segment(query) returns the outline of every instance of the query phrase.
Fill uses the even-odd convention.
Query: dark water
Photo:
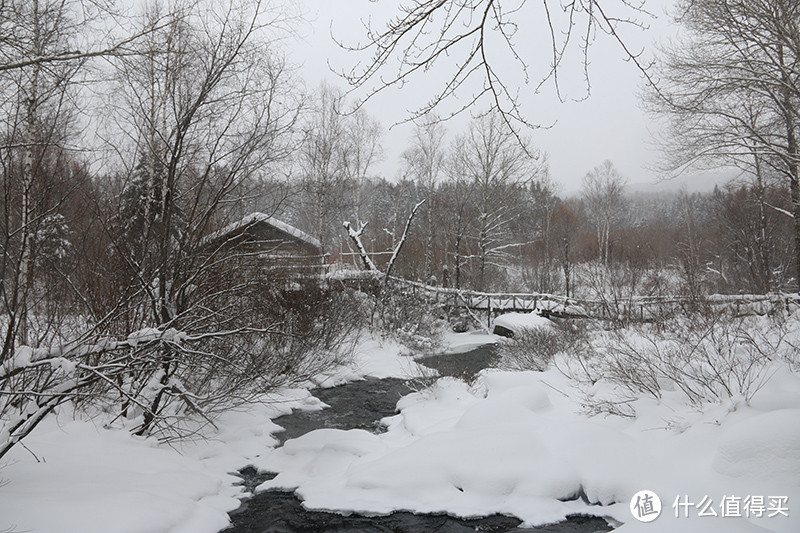
[[[298,437],[310,431],[322,428],[345,429],[362,429],[375,432],[381,432],[380,418],[396,414],[396,404],[401,397],[413,392],[413,383],[394,378],[379,379],[374,378],[367,379],[325,389],[315,389],[312,395],[331,407],[317,411],[296,411],[272,420],[286,430],[273,435],[282,444],[287,440]]]
[[[455,354],[445,354],[422,358],[418,359],[417,362],[425,366],[436,370],[443,376],[450,376],[455,377],[469,381],[479,372],[484,369],[493,367],[498,359],[494,345],[484,345],[467,352]]]
[[[382,516],[345,515],[322,511],[312,511],[304,509],[300,500],[291,492],[269,491],[256,494],[242,502],[241,507],[230,514],[232,525],[224,533],[273,533],[328,532],[373,533],[386,532],[409,533],[433,532],[437,533],[488,532],[590,533],[610,531],[611,527],[601,518],[576,515],[561,523],[535,528],[518,528],[521,521],[514,517],[499,515],[478,518],[464,519],[442,514],[416,514],[408,512],[398,512]],[[357,428],[378,432],[383,431],[379,419],[396,414],[396,402],[403,396],[418,389],[423,384],[391,378],[385,379],[370,378],[331,388],[314,390],[312,394],[331,407],[318,411],[299,411],[273,420],[286,430],[276,435],[281,444],[315,429],[326,428],[349,429]],[[421,364],[438,370],[440,374],[470,379],[479,371],[492,365],[495,359],[494,347],[484,346],[466,353],[435,356],[419,360]],[[251,492],[261,483],[275,476],[270,473],[259,473],[251,466],[240,471],[245,488]]]

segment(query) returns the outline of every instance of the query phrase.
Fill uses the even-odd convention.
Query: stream
[[[266,491],[255,494],[244,500],[238,509],[230,513],[232,525],[222,533],[274,533],[327,532],[372,533],[386,532],[407,533],[432,532],[442,533],[483,532],[593,533],[611,531],[611,527],[602,518],[579,515],[570,516],[565,522],[532,528],[519,528],[521,521],[515,517],[502,515],[465,519],[443,514],[418,514],[400,511],[380,516],[343,515],[325,511],[311,511],[303,508],[302,503],[292,492]],[[393,378],[369,378],[326,389],[315,389],[312,394],[331,407],[318,411],[297,411],[273,420],[286,430],[274,435],[282,445],[286,441],[319,428],[362,429],[377,433],[383,431],[380,420],[396,413],[396,404],[401,397],[414,391],[413,385],[405,380]],[[494,346],[482,346],[465,353],[439,355],[416,360],[421,364],[437,370],[441,375],[468,379],[484,368],[491,367],[495,360]],[[259,472],[250,466],[239,472],[246,490],[252,493],[258,485],[271,478],[276,474]]]

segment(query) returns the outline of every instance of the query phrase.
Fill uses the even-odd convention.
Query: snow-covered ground
[[[253,462],[253,458],[268,452],[278,442],[270,435],[282,429],[270,421],[295,409],[320,409],[324,406],[305,388],[284,390],[264,398],[265,402],[225,414],[217,423],[219,430],[208,438],[173,446],[159,445],[155,440],[134,437],[125,430],[101,427],[102,417],[91,420],[79,419],[65,409],[44,422],[24,441],[29,451],[21,447],[14,449],[0,466],[0,532],[81,533],[215,533],[229,524],[227,512],[238,507],[241,490],[236,484],[241,479],[229,474]],[[319,376],[315,385],[330,386],[366,376],[383,377],[417,377],[422,372],[412,358],[400,355],[400,347],[390,341],[367,340],[360,345],[352,364],[329,375]]]
[[[184,444],[177,450],[73,418],[66,412],[51,418],[25,441],[30,452],[18,447],[0,469],[0,530],[64,533],[169,532],[213,533],[227,525],[226,511],[236,507],[239,491],[230,473],[250,463],[280,474],[261,487],[296,488],[309,507],[384,513],[397,509],[448,512],[461,515],[511,513],[532,524],[556,521],[571,513],[592,513],[624,523],[618,531],[798,532],[800,523],[800,376],[780,367],[750,404],[712,405],[701,411],[688,408],[682,398],[666,393],[660,401],[644,398],[635,401],[636,419],[582,415],[581,398],[573,383],[558,371],[526,372],[485,371],[472,385],[445,377],[430,389],[402,398],[398,415],[385,419],[389,431],[378,436],[361,430],[318,430],[273,449],[275,425],[269,420],[294,408],[318,409],[323,407],[306,389],[284,390],[270,402],[227,414],[218,422],[219,431],[209,439]],[[409,376],[420,371],[410,358],[399,355],[400,346],[369,340],[362,344],[353,366],[317,380],[322,387],[363,376]],[[643,488],[656,492],[663,505],[660,518],[649,524],[636,521],[629,507],[632,496]],[[455,352],[495,338],[488,335],[449,335],[446,339]],[[589,503],[573,498],[583,492]]]
[[[443,351],[447,353],[462,353],[467,352],[481,346],[489,344],[496,344],[500,339],[498,336],[478,330],[464,333],[445,332],[443,340],[444,346]]]
[[[523,313],[513,312],[504,314],[497,317],[493,322],[494,328],[501,327],[515,334],[518,334],[524,331],[544,327],[549,327],[553,324],[550,320],[540,315],[538,312]]]
[[[799,521],[781,516],[751,521],[740,518],[720,516],[723,499],[763,496],[770,515],[784,505],[769,498],[787,496],[789,508],[800,500],[800,382],[795,375],[774,376],[773,387],[749,408],[733,410],[720,406],[705,413],[679,413],[667,400],[660,404],[642,399],[636,410],[641,414],[635,421],[613,418],[588,419],[579,414],[569,380],[555,370],[543,373],[486,371],[473,386],[451,379],[443,379],[431,390],[417,393],[400,400],[401,413],[387,420],[389,432],[377,436],[363,431],[325,430],[306,435],[255,461],[256,466],[281,473],[261,488],[297,489],[309,507],[383,513],[399,508],[423,512],[447,512],[463,515],[511,513],[532,524],[555,521],[575,512],[609,516],[626,523],[619,531],[773,531],[797,532]],[[665,508],[659,521],[640,525],[633,520],[628,506],[632,496],[644,488],[659,493]],[[697,516],[701,508],[692,507],[689,518],[675,518],[671,507],[677,497],[699,504],[707,495],[718,517]],[[667,428],[670,418],[692,416],[692,425],[682,433]],[[579,501],[558,501],[576,496],[582,489],[592,506]],[[746,513],[740,500],[740,515]]]

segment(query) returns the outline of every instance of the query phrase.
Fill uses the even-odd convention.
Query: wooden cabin
[[[272,277],[287,278],[294,278],[318,276],[324,273],[325,263],[321,243],[316,239],[289,224],[263,213],[253,213],[238,221],[230,224],[203,238],[202,247],[214,253],[232,253],[241,258],[239,262],[269,273]]]

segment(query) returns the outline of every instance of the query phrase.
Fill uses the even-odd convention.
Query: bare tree
[[[364,195],[365,181],[369,178],[373,168],[383,158],[383,147],[381,143],[383,129],[380,123],[362,109],[358,109],[347,116],[347,126],[346,136],[342,141],[345,147],[343,151],[345,174],[355,189],[355,214],[357,220],[361,220],[361,212],[364,202]]]
[[[2,124],[0,147],[0,185],[2,189],[0,290],[3,337],[0,364],[4,370],[0,380],[0,455],[29,433],[41,419],[66,398],[71,387],[64,384],[62,370],[34,364],[33,350],[54,343],[69,326],[70,315],[56,301],[75,302],[74,295],[58,290],[69,283],[70,227],[64,214],[71,214],[77,191],[86,186],[86,175],[81,164],[68,150],[73,147],[68,136],[74,133],[77,87],[89,57],[101,55],[99,48],[90,54],[79,49],[80,44],[88,41],[102,10],[90,2],[36,0],[27,2],[0,2],[0,120]]]
[[[517,244],[508,242],[508,229],[519,207],[518,200],[520,194],[536,175],[537,171],[532,149],[518,143],[519,138],[507,128],[500,114],[492,112],[474,120],[471,124],[468,133],[455,141],[453,149],[457,162],[456,171],[463,174],[469,182],[476,217],[473,237],[477,245],[478,273],[478,286],[481,291],[487,286],[487,268],[497,261],[501,261],[508,247]]]
[[[125,96],[120,122],[131,142],[135,166],[126,161],[128,195],[123,195],[122,210],[109,223],[115,246],[130,277],[131,289],[144,294],[150,324],[193,331],[223,329],[235,314],[230,314],[223,320],[212,318],[216,298],[213,285],[197,288],[221,259],[214,254],[209,257],[204,235],[223,224],[242,191],[239,185],[265,172],[274,161],[288,157],[293,147],[291,132],[298,115],[298,103],[291,96],[293,88],[285,63],[270,40],[280,18],[265,22],[266,6],[241,7],[231,3],[223,11],[211,11],[200,5],[170,14],[170,23],[147,39],[148,48],[134,58],[122,58],[119,63],[120,94]],[[187,368],[178,351],[165,347],[147,371],[159,376],[160,386],[154,387],[140,432],[149,432],[173,384]],[[161,14],[155,4],[143,17],[143,26]]]
[[[8,0],[0,3],[0,40],[4,45],[0,51],[0,72],[9,72],[36,66],[59,69],[61,65],[101,58],[135,55],[139,40],[144,36],[160,28],[163,21],[157,21],[154,25],[131,32],[127,15],[112,2],[100,2],[89,0],[67,0],[63,1],[39,0],[28,1]],[[48,46],[39,50],[32,50],[25,45],[27,31],[37,27],[31,24],[30,15],[48,17],[50,29],[58,28],[62,38],[48,41]],[[47,32],[38,34],[44,36]]]
[[[0,289],[3,312],[8,318],[4,326],[1,362],[13,356],[15,343],[29,344],[28,320],[35,279],[35,264],[34,247],[36,235],[44,221],[56,214],[66,195],[64,186],[57,191],[52,190],[59,178],[53,174],[53,165],[63,152],[75,109],[73,99],[75,81],[84,63],[78,59],[50,62],[33,59],[60,56],[82,35],[81,22],[71,2],[36,1],[32,2],[11,2],[0,4],[0,28],[7,33],[3,46],[8,68],[0,68],[0,110],[3,126],[0,158],[2,162],[3,212],[2,261],[0,265]]]
[[[453,241],[454,285],[456,289],[462,289],[464,278],[464,269],[469,252],[468,243],[468,233],[472,219],[472,184],[464,161],[455,149],[451,149],[446,164],[447,180],[441,184],[440,190],[443,200],[444,207],[448,215],[447,225]]]
[[[758,181],[766,167],[773,169],[789,183],[795,228],[795,266],[800,280],[800,150],[798,143],[800,116],[800,8],[795,0],[699,0],[680,2],[678,9],[678,19],[686,30],[680,41],[663,51],[663,61],[659,69],[657,89],[651,90],[650,101],[654,110],[668,117],[670,128],[666,141],[670,151],[672,170],[694,165],[716,166],[720,164],[736,165],[752,173]]]
[[[698,195],[690,195],[683,190],[678,199],[678,203],[681,215],[682,229],[678,246],[683,285],[683,292],[693,299],[698,299],[708,292],[707,270],[705,264],[703,234],[700,230],[702,223],[702,207],[703,199]]]
[[[719,289],[729,293],[744,290],[750,293],[767,293],[774,290],[781,290],[791,278],[793,249],[791,219],[778,210],[790,209],[787,187],[766,183],[747,185],[733,182],[712,196],[709,207],[712,212],[711,225],[715,230],[715,251],[720,257]]]
[[[420,195],[427,199],[423,214],[425,227],[425,255],[424,278],[427,282],[434,274],[434,243],[439,232],[436,214],[442,206],[437,191],[438,184],[444,172],[446,155],[445,140],[446,131],[435,117],[429,117],[416,123],[410,142],[410,146],[402,154],[406,174],[415,180],[420,190]]]
[[[302,214],[306,225],[325,248],[330,246],[332,239],[332,232],[338,225],[335,220],[343,210],[347,197],[345,190],[347,179],[344,145],[347,129],[343,106],[344,95],[332,86],[323,84],[318,92],[305,126],[304,140],[298,155],[301,175],[300,179],[303,195],[301,203]]]
[[[299,208],[301,221],[321,243],[326,250],[332,245],[342,220],[354,213],[358,220],[363,201],[362,190],[372,168],[382,157],[381,134],[381,125],[362,110],[348,109],[344,93],[333,86],[322,84],[314,97],[314,101],[303,125],[304,137],[297,159],[300,175],[301,200]]]
[[[168,21],[141,43],[137,54],[117,57],[115,91],[104,110],[122,136],[113,139],[118,156],[117,172],[104,177],[112,197],[96,198],[95,210],[102,222],[104,235],[81,235],[83,239],[97,238],[106,245],[98,279],[112,271],[115,282],[102,295],[112,300],[103,313],[72,314],[77,331],[63,330],[41,348],[16,344],[4,358],[0,375],[0,456],[27,435],[56,405],[71,399],[104,401],[115,396],[122,406],[122,417],[139,413],[138,433],[172,432],[181,412],[210,413],[218,406],[238,402],[266,386],[270,378],[309,365],[301,353],[311,353],[314,344],[304,347],[296,314],[266,296],[281,294],[266,285],[267,275],[230,277],[228,269],[246,265],[257,253],[208,239],[210,232],[224,224],[241,201],[242,184],[256,181],[276,159],[287,157],[293,147],[291,133],[298,114],[295,89],[271,38],[284,19],[260,5],[240,6],[234,3],[209,10],[202,3],[164,13]],[[163,18],[159,9],[151,7],[141,18],[141,28]],[[41,248],[59,241],[56,235],[37,235],[33,242]],[[50,72],[52,64],[34,61],[29,68]],[[50,225],[60,231],[55,218]]]
[[[563,202],[555,205],[551,215],[549,236],[558,252],[558,261],[561,267],[564,280],[564,294],[568,297],[574,295],[573,274],[575,262],[575,243],[580,223],[579,218],[575,211],[575,206]]]
[[[604,266],[608,266],[612,225],[621,218],[623,208],[625,204],[624,189],[626,180],[622,177],[611,162],[607,160],[600,166],[596,167],[584,176],[582,187],[582,195],[595,228],[597,239],[598,257]]]
[[[402,86],[423,77],[429,80],[435,73],[440,84],[434,95],[413,114],[411,118],[420,118],[437,108],[446,100],[462,99],[446,117],[460,112],[476,103],[498,112],[508,126],[531,125],[521,112],[519,96],[523,85],[531,84],[538,89],[551,80],[561,97],[559,77],[563,62],[577,49],[583,56],[584,74],[588,69],[588,48],[598,32],[606,33],[619,42],[628,57],[643,69],[637,53],[628,49],[622,35],[626,26],[642,27],[638,18],[644,14],[641,4],[625,2],[617,3],[594,0],[578,0],[562,5],[546,0],[540,4],[499,0],[418,0],[400,3],[397,15],[384,23],[365,22],[367,33],[365,40],[356,44],[342,43],[343,48],[364,53],[368,58],[341,74],[354,86],[365,89],[368,98],[388,87]],[[520,36],[533,34],[548,36],[540,46],[526,47]]]
[[[530,205],[527,215],[523,219],[522,229],[529,238],[533,237],[534,241],[526,256],[520,258],[520,266],[529,289],[540,292],[553,292],[556,288],[557,272],[553,272],[553,262],[556,256],[556,250],[552,245],[551,235],[554,212],[559,203],[550,180],[545,158],[542,165],[543,169],[541,178],[533,182],[529,187]]]

